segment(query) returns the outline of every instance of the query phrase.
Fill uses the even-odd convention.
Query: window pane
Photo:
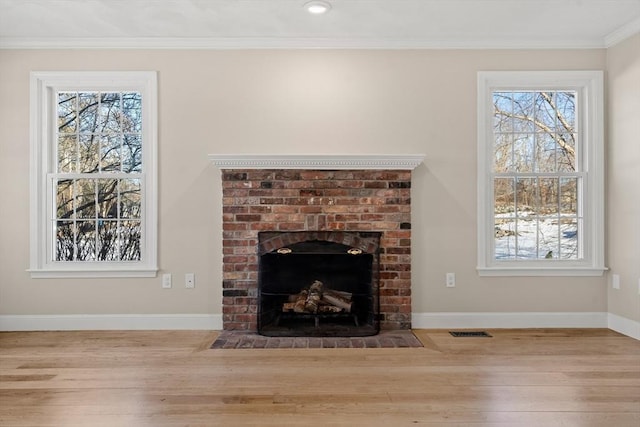
[[[514,170],[513,163],[513,134],[500,134],[496,136],[494,146],[494,159],[493,172],[499,173],[510,172]]]
[[[79,221],[75,224],[77,225],[76,244],[76,261],[95,261],[96,257],[96,221]]]
[[[537,234],[538,230],[536,217],[525,216],[517,219],[516,250],[516,257],[519,259],[533,259],[537,258]]]
[[[124,179],[119,182],[120,188],[120,218],[141,218],[141,179]]]
[[[64,134],[75,134],[77,130],[77,113],[76,109],[77,103],[77,93],[58,93],[58,132]]]
[[[515,179],[511,178],[494,178],[494,212],[495,216],[494,225],[494,230],[496,257],[498,259],[504,259],[515,258],[516,239],[515,202]]]
[[[534,167],[535,144],[534,141],[533,134],[514,134],[514,146],[513,159],[515,171],[523,173],[532,172]]]
[[[56,251],[55,258],[56,261],[74,261],[74,250],[75,246],[74,242],[75,238],[75,229],[73,221],[57,221],[55,232],[56,238],[55,247]]]
[[[556,172],[556,150],[557,146],[555,140],[552,135],[542,134],[536,134],[536,142],[535,165],[536,172]]]
[[[100,261],[116,261],[119,259],[118,252],[118,232],[117,221],[100,220],[98,223],[98,242],[99,246],[98,259]]]
[[[102,93],[100,97],[100,104],[98,114],[98,132],[110,134],[121,132],[120,120],[121,116],[121,110],[120,93]]]
[[[494,106],[494,132],[532,132],[534,129],[533,123],[534,113],[533,103],[534,97],[532,92],[494,92],[493,96]]]
[[[563,216],[574,216],[578,214],[578,207],[577,192],[578,178],[560,178],[560,211]]]
[[[538,195],[539,205],[537,209],[538,217],[538,258],[547,259],[557,259],[558,255],[558,247],[559,225],[558,221],[559,205],[558,191],[559,186],[559,182],[558,178],[538,178],[539,186]]]
[[[122,131],[125,133],[142,133],[142,98],[140,93],[122,93],[123,112]]]
[[[99,138],[93,134],[79,134],[79,159],[78,172],[83,173],[95,173],[99,171],[98,167],[99,165]]]
[[[114,179],[97,179],[98,187],[98,218],[118,218],[118,196],[117,192],[118,184],[118,180]]]
[[[533,92],[512,92],[513,105],[513,109],[511,112],[514,118],[514,131],[519,132],[533,132],[534,130],[533,120],[534,114],[534,101],[535,97]]]
[[[556,103],[559,122],[559,133],[571,133],[575,132],[576,126],[576,105],[575,107],[576,92],[570,91],[566,92],[560,91],[562,92],[556,92]]]
[[[539,215],[550,215],[557,216],[559,209],[558,203],[559,203],[558,195],[559,179],[557,178],[539,178],[539,189],[538,193],[539,199],[539,206],[537,210]]]
[[[79,131],[82,133],[96,133],[98,130],[98,116],[97,116],[99,101],[99,95],[96,93],[79,93],[79,110],[78,114],[79,118]]]
[[[516,214],[517,220],[516,224],[517,228],[516,241],[516,257],[520,259],[528,259],[537,257],[537,219],[535,210],[538,206],[537,197],[537,178],[518,178],[516,181]]]
[[[499,133],[507,133],[513,131],[513,119],[511,114],[510,114],[513,109],[512,96],[511,92],[493,92],[494,111],[495,111],[493,124],[494,132]]]
[[[136,172],[142,172],[142,140],[140,136],[136,135],[124,135],[124,143],[122,149],[122,170],[127,173]]]
[[[558,255],[558,234],[559,230],[558,217],[556,216],[545,215],[538,218],[538,228],[537,232],[538,246],[538,252],[537,257],[543,259],[557,259]]]
[[[551,134],[556,132],[556,121],[555,96],[554,92],[539,92],[535,94],[535,124],[537,132],[542,132]]]
[[[571,172],[576,171],[576,154],[575,149],[576,145],[575,142],[576,134],[557,134],[558,148],[557,152],[558,154],[558,165],[557,167],[559,172]]]
[[[532,213],[533,207],[537,205],[537,178],[518,178],[516,182],[516,207],[518,216],[527,216]]]
[[[141,260],[141,221],[120,221],[120,248],[121,260],[126,261],[137,261]]]
[[[58,136],[58,172],[67,173],[76,171],[77,159],[77,136],[74,134],[62,134]]]
[[[92,179],[79,179],[75,181],[75,212],[76,218],[96,218],[96,187],[95,189],[96,182]]]
[[[495,258],[500,260],[509,259],[515,259],[516,253],[516,220],[502,217],[496,217],[494,221],[495,235]]]
[[[575,218],[571,218],[564,217],[561,219],[560,252],[560,259],[578,259],[582,256],[579,253],[579,247],[578,220]]]
[[[102,172],[120,172],[121,166],[121,146],[122,138],[118,135],[106,135],[102,138],[100,147],[101,153],[100,166]]]
[[[538,258],[543,259],[558,259],[558,222],[547,218],[541,218],[539,222],[538,233]]]
[[[57,180],[56,199],[56,208],[57,212],[56,215],[57,219],[74,218],[74,208],[73,204],[74,196],[74,180]]]

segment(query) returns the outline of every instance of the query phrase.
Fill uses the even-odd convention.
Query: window
[[[604,204],[603,157],[603,94],[602,73],[597,71],[561,72],[479,72],[478,77],[478,270],[481,275],[600,275],[604,272],[603,229]]]
[[[32,175],[31,192],[31,277],[154,277],[157,270],[156,110],[156,74],[152,72],[33,72],[31,78]]]

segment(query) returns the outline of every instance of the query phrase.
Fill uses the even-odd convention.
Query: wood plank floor
[[[488,330],[494,338],[455,338],[441,330],[415,330],[424,348],[364,349],[209,349],[217,333],[202,331],[147,331],[33,332],[0,333],[0,426],[395,426],[416,425],[439,426],[575,426],[640,427],[640,342],[605,329],[552,330]]]

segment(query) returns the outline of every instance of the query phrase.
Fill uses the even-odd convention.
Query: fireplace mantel
[[[327,170],[349,170],[353,169],[372,170],[413,170],[422,163],[425,158],[425,154],[389,155],[359,155],[355,154],[339,155],[310,154],[302,155],[241,154],[240,154],[209,154],[209,160],[220,169],[304,169]]]
[[[223,260],[222,295],[223,329],[228,330],[257,330],[259,298],[258,290],[260,257],[264,254],[259,246],[261,232],[268,233],[339,233],[330,238],[310,237],[306,240],[323,240],[355,247],[353,242],[345,243],[340,233],[380,233],[379,304],[380,329],[411,329],[411,187],[413,170],[424,160],[424,155],[226,155],[209,155],[221,174],[222,194],[222,238]],[[278,236],[270,244],[268,251],[295,243]],[[371,251],[357,245],[357,249]]]

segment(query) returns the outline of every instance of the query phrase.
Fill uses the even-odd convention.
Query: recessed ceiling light
[[[318,15],[323,14],[327,12],[331,9],[331,4],[327,2],[318,0],[314,0],[309,2],[304,5],[304,7],[309,13]]]

